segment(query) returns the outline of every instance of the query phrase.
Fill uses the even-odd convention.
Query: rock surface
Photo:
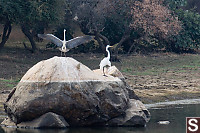
[[[56,114],[51,112],[49,112],[41,116],[40,117],[33,120],[32,121],[22,122],[19,124],[15,124],[12,120],[11,122],[10,118],[6,118],[1,124],[4,126],[5,126],[9,125],[13,127],[24,128],[65,128],[69,126],[69,125],[62,116]]]
[[[124,80],[125,79],[121,72],[114,66],[109,67],[108,69],[106,69],[105,73],[106,75],[110,75],[114,77],[118,77],[119,79]],[[102,75],[103,75],[103,71],[99,69],[95,69],[97,70],[93,70],[94,72],[99,74]]]
[[[58,115],[62,116],[69,125],[70,126],[90,126],[94,125],[99,126],[127,126],[144,125],[150,120],[150,115],[148,111],[134,93],[132,89],[123,81],[116,77],[109,75],[106,77],[91,70],[86,66],[72,58],[66,57],[53,57],[53,58],[40,62],[27,71],[18,84],[9,95],[5,104],[4,105],[5,110],[11,121],[18,125],[30,122],[49,112],[53,112]]]

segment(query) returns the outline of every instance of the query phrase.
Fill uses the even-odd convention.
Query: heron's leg
[[[64,57],[66,57],[66,52],[64,52]]]
[[[102,75],[107,77],[107,74],[106,76],[104,71],[105,65],[103,68],[103,74],[105,75]]]
[[[61,52],[61,58],[62,56],[62,50]]]

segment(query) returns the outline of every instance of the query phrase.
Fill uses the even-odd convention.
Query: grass
[[[0,81],[10,83],[17,83],[21,80],[17,80],[9,79],[11,80],[5,79],[0,78]]]
[[[145,75],[157,75],[169,72],[189,72],[187,71],[193,72],[198,71],[198,70],[200,67],[200,56],[198,55],[180,55],[172,56],[163,55],[154,57],[151,56],[147,57],[137,56],[127,59],[123,61],[123,66],[121,70],[123,72],[127,74],[138,75],[138,76]]]
[[[2,83],[5,87],[6,88],[12,88],[16,86],[20,80],[18,79],[19,80],[7,79],[0,78],[1,85]]]

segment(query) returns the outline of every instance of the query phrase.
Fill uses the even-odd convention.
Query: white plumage
[[[111,65],[110,58],[106,57],[102,60],[101,59],[100,65],[100,69],[103,70],[103,67],[107,66],[111,67]]]
[[[99,67],[100,65],[100,70],[103,70],[104,77],[105,76],[106,76],[104,72],[104,66],[105,67],[111,67],[110,57],[110,53],[108,49],[110,47],[114,47],[112,46],[107,45],[106,48],[107,53],[108,53],[107,57],[106,57],[102,60],[101,61]]]
[[[51,34],[38,34],[38,38],[39,37],[43,39],[47,39],[46,40],[50,41],[58,46],[60,51],[61,51],[61,55],[62,57],[62,52],[63,52],[65,56],[66,51],[67,52],[71,49],[77,46],[92,40],[93,38],[93,36],[80,36],[67,41],[66,42],[65,34],[66,30],[64,28],[64,40],[61,40],[55,36]]]

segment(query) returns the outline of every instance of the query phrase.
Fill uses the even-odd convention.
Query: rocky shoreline
[[[147,109],[154,108],[158,108],[167,106],[176,105],[187,105],[191,104],[189,105],[194,104],[200,104],[200,99],[187,99],[183,100],[179,100],[166,102],[161,102],[150,104],[145,104],[145,106]]]

